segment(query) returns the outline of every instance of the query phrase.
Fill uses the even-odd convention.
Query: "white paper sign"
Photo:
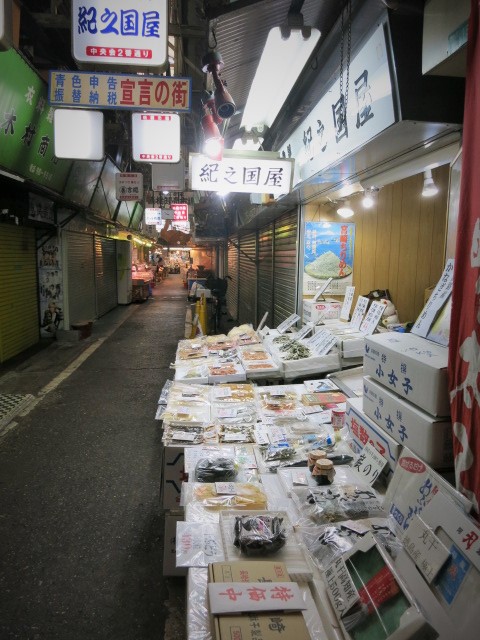
[[[295,313],[290,316],[280,324],[278,325],[277,330],[280,334],[282,334],[286,332],[286,331],[300,320],[300,316],[299,315]]]
[[[340,319],[347,321],[349,320],[350,311],[353,301],[355,290],[355,286],[348,286],[345,291],[345,295],[342,307],[340,314]]]
[[[404,534],[402,541],[407,552],[411,557],[429,584],[431,584],[450,555],[449,551],[432,530],[418,515],[414,515],[408,529]]]
[[[326,291],[333,279],[334,278],[330,277],[319,287],[315,295],[314,294],[313,300],[316,302],[325,291]]]
[[[351,325],[351,328],[358,330],[361,324],[364,315],[368,306],[369,301],[368,297],[360,296],[357,300],[350,325]]]
[[[259,333],[261,335],[262,328],[264,327],[266,321],[269,314],[268,310],[267,312],[265,312],[257,328],[257,333]]]
[[[195,433],[185,432],[180,431],[176,431],[171,434],[171,439],[177,441],[194,441],[195,439]]]
[[[177,522],[176,533],[176,567],[207,567],[209,563],[216,562],[220,562],[224,560],[223,546],[221,534],[220,525],[215,523],[203,523]]]
[[[303,600],[298,584],[294,582],[227,582],[223,583],[208,583],[210,613],[214,615],[266,611],[299,611],[307,608]]]
[[[324,581],[326,585],[329,596],[333,606],[339,617],[346,613],[359,599],[358,592],[349,573],[343,558],[340,557],[329,565],[328,569],[324,573]]]
[[[294,334],[292,335],[292,339],[296,341],[300,340],[306,337],[313,329],[314,328],[310,325],[304,325],[301,329]]]
[[[453,283],[454,260],[450,259],[447,263],[440,279],[417,320],[412,328],[411,332],[415,334],[423,337],[427,336],[436,317],[446,302],[452,291]]]
[[[382,456],[372,444],[367,443],[354,463],[354,471],[361,477],[362,481],[372,486],[378,478],[381,472],[387,463],[387,459]]]
[[[217,399],[228,398],[232,396],[232,389],[229,387],[214,387],[213,390],[213,394],[215,399]]]
[[[376,329],[377,326],[385,310],[385,305],[382,303],[377,301],[373,301],[365,317],[360,326],[360,332],[366,335],[372,335]]]
[[[168,21],[167,0],[157,0],[153,3],[149,0],[117,0],[113,3],[103,0],[92,0],[88,5],[82,0],[73,0],[71,13],[72,19],[73,57],[79,62],[91,65],[102,64],[106,65],[157,68],[163,66],[167,59]]]
[[[218,495],[236,495],[236,486],[234,482],[215,482],[215,490]]]

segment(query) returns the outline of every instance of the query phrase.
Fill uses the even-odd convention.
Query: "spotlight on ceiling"
[[[378,193],[379,189],[378,187],[371,187],[364,190],[364,195],[362,199],[362,206],[366,209],[371,209],[376,203]]]
[[[431,197],[437,194],[439,190],[434,181],[432,175],[432,170],[428,169],[424,171],[424,181],[422,193],[422,197]]]
[[[210,51],[202,58],[202,70],[212,74],[213,81],[215,86],[214,97],[217,113],[220,118],[225,119],[232,117],[236,110],[236,106],[231,96],[226,88],[226,83],[220,77],[220,72],[224,65],[221,55],[218,51]]]
[[[340,205],[337,209],[337,214],[344,218],[348,218],[353,216],[354,215],[354,211],[353,210],[350,206],[350,204],[349,200],[345,200],[342,204],[341,202]]]
[[[204,115],[202,118],[201,123],[204,136],[204,142],[203,151],[210,159],[217,160],[221,160],[223,156],[224,141],[217,124],[215,120],[215,113],[214,104],[209,106],[204,103]]]

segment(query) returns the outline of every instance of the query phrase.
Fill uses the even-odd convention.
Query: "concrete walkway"
[[[161,430],[154,418],[160,391],[165,381],[173,377],[169,365],[174,356],[178,340],[183,336],[187,298],[179,275],[171,275],[154,289],[154,296],[146,302],[118,308],[94,324],[92,337],[80,343],[68,344],[53,343],[27,359],[0,369],[0,394],[30,395],[20,413],[1,427],[0,436],[0,638],[82,640],[90,639],[141,640],[168,638],[184,639],[183,583],[162,578],[164,516],[159,503],[161,445]]]

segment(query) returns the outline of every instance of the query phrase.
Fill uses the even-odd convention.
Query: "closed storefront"
[[[273,296],[274,300],[273,319],[273,326],[276,326],[289,316],[296,312],[297,300],[297,273],[298,221],[298,211],[295,209],[280,217],[274,222],[274,253],[273,262],[274,284]]]
[[[250,323],[255,324],[256,320],[257,269],[257,234],[254,232],[240,236],[239,241],[239,298],[240,302],[238,314],[239,323]]]
[[[71,232],[67,232],[66,237],[67,259],[68,303],[68,320],[69,324],[95,319],[96,315],[95,270],[93,235]]]
[[[227,265],[227,275],[231,278],[228,282],[228,286],[226,298],[227,300],[227,309],[229,313],[235,321],[238,317],[238,304],[239,282],[239,256],[237,240],[234,238],[228,242]]]
[[[270,327],[273,314],[273,224],[270,224],[258,231],[258,266],[257,295],[257,322],[260,322],[265,313],[269,313],[266,323]]]
[[[97,316],[100,317],[114,308],[117,304],[116,253],[115,240],[96,236],[95,239],[95,272],[96,294],[96,304]]]
[[[35,234],[33,228],[0,225],[0,256],[2,268],[2,277],[0,281],[0,362],[4,362],[38,342],[39,337],[38,300],[36,272],[36,257]]]

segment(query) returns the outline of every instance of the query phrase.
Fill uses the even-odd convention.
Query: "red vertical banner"
[[[468,33],[466,90],[465,98],[460,201],[454,272],[451,324],[449,348],[449,382],[454,445],[456,486],[474,503],[475,510],[479,514],[480,498],[480,277],[480,184],[479,175],[480,153],[480,82],[479,0],[471,0],[471,10]]]

